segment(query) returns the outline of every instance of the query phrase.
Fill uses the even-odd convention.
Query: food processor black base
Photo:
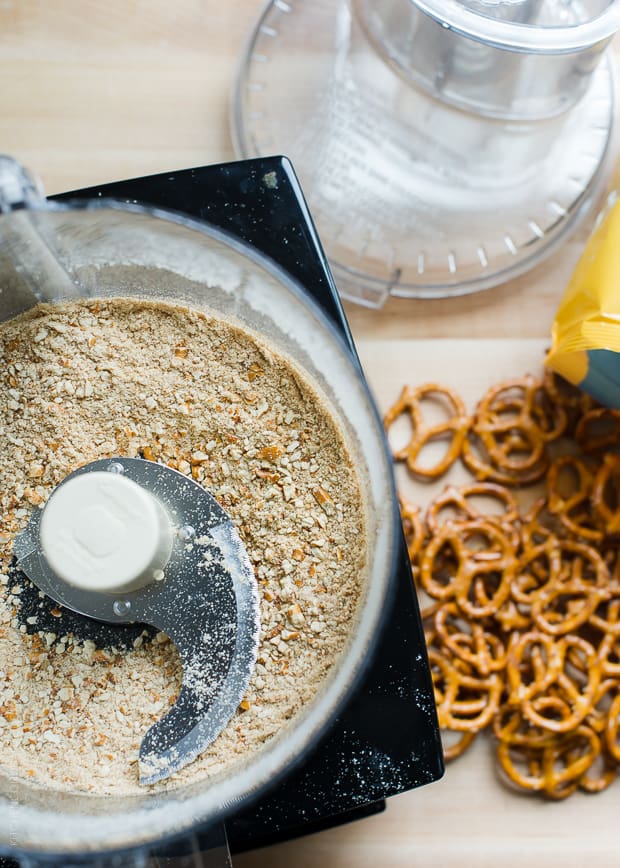
[[[225,826],[231,853],[271,844],[382,812],[385,798],[439,779],[443,772],[442,750],[422,629],[405,546],[401,540],[396,589],[374,656],[344,710],[312,752],[300,758],[297,767],[254,801],[228,816]],[[343,333],[355,358],[355,348],[329,267],[292,166],[286,158],[271,157],[161,174],[63,194],[58,199],[102,197],[157,206],[205,220],[256,247],[302,284]],[[185,860],[174,864],[201,866],[227,863],[208,861],[223,852],[221,839],[214,841],[215,830],[197,830],[192,839],[177,842],[151,854],[152,866],[172,864],[170,858]]]

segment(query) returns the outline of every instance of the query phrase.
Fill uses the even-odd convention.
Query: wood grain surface
[[[263,0],[97,0],[0,0],[0,151],[14,155],[40,175],[49,193],[128,177],[233,159],[228,123],[229,97],[241,53]],[[515,795],[502,787],[494,774],[489,743],[481,737],[468,757],[450,767],[442,782],[390,800],[386,813],[366,821],[240,857],[234,862],[243,868],[315,867],[402,868],[516,868],[524,861],[535,868],[574,868],[587,860],[597,868],[619,865],[617,834],[620,784],[598,797],[577,796],[557,805]],[[459,387],[468,401],[497,376],[538,368],[561,294],[593,222],[592,215],[551,259],[531,273],[498,289],[459,299],[439,301],[390,301],[379,313],[345,306],[367,375],[382,409],[395,398],[402,383],[442,378]],[[426,490],[414,493],[421,499],[429,496]]]

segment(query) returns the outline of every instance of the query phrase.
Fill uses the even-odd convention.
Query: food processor
[[[283,150],[296,165],[342,296],[369,307],[381,307],[390,296],[435,298],[465,294],[498,285],[528,270],[556,249],[587,213],[604,186],[614,118],[614,72],[606,47],[620,25],[620,3],[605,0],[406,0],[270,0],[258,22],[241,65],[233,99],[232,128],[237,154],[245,158]]]
[[[0,321],[11,318],[43,301],[124,296],[179,302],[251,329],[303,371],[331,409],[362,480],[370,552],[354,631],[317,695],[279,734],[225,773],[190,785],[128,797],[56,793],[3,772],[0,788],[0,854],[25,865],[185,865],[228,864],[227,848],[235,852],[381,811],[385,797],[437,779],[444,771],[430,673],[397,510],[390,459],[382,427],[367,389],[325,258],[293,170],[284,158],[257,159],[121,182],[44,200],[37,184],[12,159],[0,159]],[[187,763],[215,737],[235,709],[254,664],[257,628],[256,590],[241,543],[227,514],[200,485],[152,462],[119,456],[82,466],[58,485],[43,510],[35,510],[14,543],[12,568],[30,577],[38,593],[64,604],[82,635],[99,636],[102,629],[123,633],[145,623],[169,632],[179,648],[184,670],[207,671],[214,693],[204,705],[180,692],[163,739],[142,739],[141,766],[144,784]],[[98,509],[98,519],[113,526],[119,515],[109,505],[123,499],[125,520],[133,496],[147,516],[153,545],[126,551],[113,587],[80,587],[71,559],[75,553],[60,545],[68,509]],[[206,608],[192,558],[184,559],[181,543],[210,534],[221,555]],[[185,610],[208,619],[213,630],[224,624],[217,661],[197,649]],[[100,561],[92,558],[94,582]]]

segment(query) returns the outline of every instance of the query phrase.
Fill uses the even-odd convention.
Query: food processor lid
[[[143,737],[139,755],[140,784],[149,785],[166,778],[194,760],[215,740],[237,709],[248,686],[256,660],[260,627],[258,596],[253,568],[229,515],[201,485],[177,471],[145,459],[114,458],[93,462],[72,473],[56,488],[43,510],[34,510],[25,530],[15,538],[14,551],[19,567],[38,588],[62,606],[93,619],[114,624],[141,623],[153,626],[170,637],[179,651],[183,667],[183,685],[174,705]]]
[[[512,20],[507,22],[503,13],[508,11],[510,18],[516,7],[541,6],[540,0],[479,0],[475,3],[465,0],[412,0],[418,8],[443,26],[470,38],[504,50],[523,52],[543,52],[547,54],[568,54],[581,51],[611,38],[620,27],[620,4],[615,0],[609,0],[598,13],[590,16],[587,5],[583,8],[584,20],[577,24],[559,22],[552,26],[538,27]]]
[[[462,34],[443,19],[440,24],[421,8],[445,9],[446,4],[408,0],[318,0],[311,4],[270,2],[257,24],[240,67],[233,103],[232,130],[237,155],[248,158],[282,150],[296,166],[342,296],[369,307],[381,307],[390,297],[437,298],[462,295],[494,287],[533,268],[563,243],[596,201],[606,179],[614,115],[614,77],[610,58],[599,59],[603,44],[576,49],[576,58],[530,49],[523,55],[507,46],[494,47],[492,27],[523,28],[543,42],[554,28],[494,20],[454,0],[448,8],[490,29],[489,44]],[[600,19],[608,29],[617,26],[617,2]],[[580,40],[581,25],[557,29]],[[553,100],[537,96],[542,83],[550,89]],[[506,102],[497,114],[493,99],[496,95]],[[552,4],[560,13],[567,4]]]

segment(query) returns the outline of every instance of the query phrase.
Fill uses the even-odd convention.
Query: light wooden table
[[[0,150],[16,156],[41,176],[48,193],[124,178],[233,158],[228,128],[228,100],[237,62],[262,0],[106,0],[0,0]],[[619,784],[602,796],[571,799],[563,804],[543,804],[508,793],[495,781],[487,743],[479,742],[471,755],[451,767],[441,783],[392,799],[385,814],[362,822],[236,859],[242,868],[287,866],[333,868],[356,865],[360,868],[453,868],[515,868],[523,862],[546,868],[580,866],[586,858],[595,868],[616,865]],[[457,383],[472,401],[479,386],[493,377],[539,365],[557,304],[591,225],[591,220],[552,259],[532,273],[497,290],[458,300],[429,302],[391,301],[380,313],[347,306],[347,312],[370,381],[381,407],[387,406],[403,382],[440,377]]]

